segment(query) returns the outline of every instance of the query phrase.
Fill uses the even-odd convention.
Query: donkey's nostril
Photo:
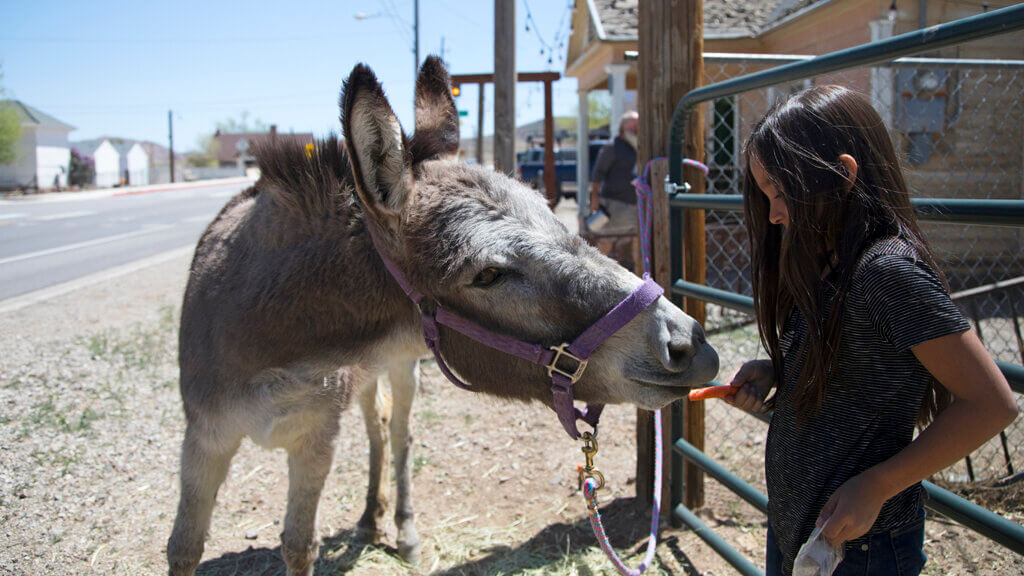
[[[670,364],[669,368],[677,368],[687,361],[687,357],[691,354],[693,348],[688,346],[681,347],[677,346],[669,345],[669,354]]]
[[[682,369],[688,366],[693,355],[694,347],[688,343],[684,343],[669,342],[669,365],[665,367],[673,371]]]

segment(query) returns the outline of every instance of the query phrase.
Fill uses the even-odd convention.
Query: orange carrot
[[[726,385],[721,385],[695,389],[691,390],[688,394],[689,401],[699,401],[717,398],[722,398],[733,395],[739,390],[740,386]]]

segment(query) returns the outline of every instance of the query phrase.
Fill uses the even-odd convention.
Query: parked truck
[[[577,177],[577,150],[573,148],[562,148],[554,151],[555,170],[556,204],[562,197],[575,198]],[[519,179],[545,194],[544,173],[544,147],[534,147],[517,154],[517,168]],[[602,140],[595,140],[590,142],[589,147],[590,166],[592,169],[598,153],[606,141]]]

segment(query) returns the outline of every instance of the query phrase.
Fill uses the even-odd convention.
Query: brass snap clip
[[[586,464],[578,470],[578,489],[582,490],[584,483],[587,478],[593,478],[596,483],[594,492],[604,487],[605,481],[603,474],[598,470],[594,464],[594,457],[598,451],[597,433],[595,429],[595,433],[585,432],[581,435],[585,445],[581,448],[586,460]]]

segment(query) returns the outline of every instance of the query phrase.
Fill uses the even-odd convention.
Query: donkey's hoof
[[[421,557],[421,546],[418,539],[413,542],[403,541],[398,541],[398,548],[399,556],[406,562],[413,565],[419,564]]]
[[[362,526],[357,526],[357,527],[353,537],[354,542],[362,545],[371,546],[379,546],[385,543],[385,534],[374,527]]]

